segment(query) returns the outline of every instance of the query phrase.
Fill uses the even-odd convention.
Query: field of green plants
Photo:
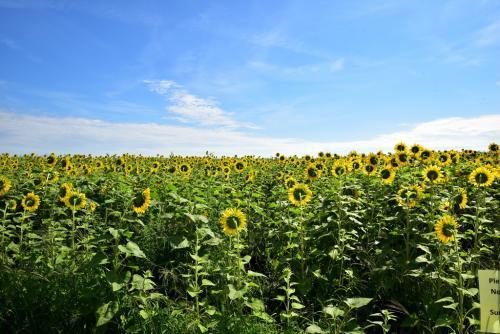
[[[417,145],[397,144],[391,153],[360,154],[353,151],[345,156],[323,152],[313,156],[238,157],[122,156],[59,155],[0,155],[0,333],[84,333],[88,332],[191,333],[469,333],[479,329],[479,300],[477,274],[478,269],[500,269],[499,162],[498,146],[492,143],[483,151],[432,151]]]

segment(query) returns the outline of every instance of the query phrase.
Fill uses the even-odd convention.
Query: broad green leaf
[[[119,305],[115,302],[109,302],[100,306],[97,310],[97,320],[96,327],[99,327],[109,322],[119,310]]]
[[[324,332],[318,325],[312,324],[308,326],[305,331],[307,333],[316,334],[320,333],[324,333]]]
[[[355,309],[360,308],[368,304],[372,301],[373,298],[369,298],[360,297],[356,298],[347,298],[345,301],[345,303],[350,307],[348,308]]]

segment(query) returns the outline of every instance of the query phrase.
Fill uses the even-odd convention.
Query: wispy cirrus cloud
[[[333,61],[295,66],[285,66],[272,64],[267,62],[254,60],[248,63],[249,67],[255,70],[261,71],[267,74],[275,75],[288,78],[303,79],[308,76],[321,74],[322,75],[335,73],[340,71],[344,68],[345,62],[344,58],[339,58]]]
[[[500,42],[500,19],[497,20],[480,29],[477,33],[476,41],[476,45],[483,47],[489,46]]]
[[[221,108],[216,100],[211,98],[201,98],[187,91],[180,85],[174,81],[168,80],[144,80],[143,82],[148,86],[151,91],[163,96],[166,98],[169,104],[166,109],[170,113],[169,117],[181,122],[202,126],[238,128],[248,128],[257,129],[255,125],[238,121],[233,118],[232,113],[226,111]]]
[[[5,109],[0,111],[0,151],[20,154],[34,152],[41,154],[50,152],[63,153],[74,153],[111,154],[130,153],[151,155],[164,154],[203,155],[207,150],[218,155],[250,154],[264,156],[270,156],[278,151],[287,155],[298,154],[312,154],[322,151],[345,153],[354,150],[365,152],[382,150],[392,151],[394,144],[400,141],[410,143],[418,143],[432,149],[456,149],[467,148],[484,150],[490,142],[497,141],[500,136],[500,115],[488,115],[467,118],[459,117],[440,119],[413,125],[408,130],[381,134],[364,140],[354,141],[329,141],[323,142],[306,140],[298,138],[281,138],[248,134],[231,128],[202,128],[186,126],[166,125],[154,123],[128,123],[110,122],[88,118],[37,116],[17,113]]]

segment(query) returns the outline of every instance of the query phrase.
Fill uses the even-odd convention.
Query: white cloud
[[[172,118],[184,123],[190,123],[203,126],[212,126],[236,128],[257,128],[255,125],[239,122],[232,118],[230,113],[225,111],[219,107],[217,101],[213,99],[206,99],[195,96],[182,88],[182,86],[171,80],[144,80],[144,82],[149,88],[152,91],[166,97],[169,103],[167,110],[169,113],[173,114]]]
[[[459,149],[464,148],[485,149],[490,142],[497,141],[500,136],[500,115],[489,115],[466,118],[456,117],[437,120],[418,124],[409,130],[379,135],[368,140],[325,142],[310,141],[297,138],[277,138],[247,134],[227,128],[213,129],[166,125],[151,123],[115,123],[82,118],[61,118],[20,114],[4,110],[0,114],[0,152],[23,153],[35,152],[46,153],[53,151],[60,153],[90,153],[95,154],[118,153],[139,153],[148,155],[167,154],[203,155],[207,150],[219,155],[250,154],[270,156],[276,152],[281,152],[288,155],[295,154],[312,154],[322,151],[346,153],[353,149],[364,152],[381,150],[390,151],[396,143],[402,140],[410,144],[415,142],[434,149]]]

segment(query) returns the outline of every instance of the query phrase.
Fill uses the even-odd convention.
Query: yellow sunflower
[[[399,143],[398,143],[394,146],[394,150],[397,152],[405,152],[407,149],[407,147],[405,143],[401,142]]]
[[[239,209],[233,208],[229,208],[225,210],[220,218],[220,223],[223,229],[226,234],[232,236],[238,234],[242,230],[244,230],[247,224],[246,215]]]
[[[303,206],[307,204],[312,198],[312,192],[307,185],[303,184],[298,184],[288,190],[288,199],[296,206]]]
[[[454,217],[449,215],[445,215],[440,219],[439,219],[435,225],[435,231],[438,238],[441,242],[445,244],[449,242],[454,240],[457,229],[457,223]]]
[[[408,163],[410,158],[406,151],[399,151],[395,153],[395,157],[397,162],[398,162],[398,165],[404,165]]]
[[[418,158],[420,157],[420,153],[423,151],[423,147],[421,145],[417,144],[413,144],[409,149],[409,151],[414,157]]]
[[[247,174],[246,174],[245,178],[245,182],[248,183],[250,183],[254,181],[256,176],[255,172],[252,171]]]
[[[6,194],[11,188],[11,184],[10,180],[6,177],[2,176],[0,176],[0,196],[2,196]]]
[[[442,167],[443,166],[447,166],[451,164],[452,162],[452,160],[450,156],[447,152],[442,152],[438,155],[438,159]]]
[[[241,160],[239,160],[234,163],[234,168],[236,172],[241,173],[244,171],[247,166],[246,162]]]
[[[32,192],[25,195],[22,199],[21,204],[24,210],[29,212],[33,212],[37,210],[40,204],[40,197]]]
[[[71,193],[72,189],[72,185],[69,183],[65,183],[60,186],[58,194],[59,196],[59,200],[62,202],[64,202],[67,196]]]
[[[377,171],[377,169],[376,165],[369,164],[365,164],[363,167],[363,173],[370,176],[375,175]]]
[[[318,179],[321,175],[321,170],[318,169],[316,165],[317,164],[311,163],[310,162],[304,171],[304,176],[310,180],[314,180]]]
[[[17,201],[14,199],[9,199],[6,203],[6,208],[11,212],[15,212],[17,208]]]
[[[396,174],[395,170],[391,168],[387,167],[386,167],[382,169],[379,174],[384,184],[390,184],[394,181]]]
[[[347,169],[345,161],[341,160],[336,160],[332,167],[331,172],[333,176],[338,177],[345,174]]]
[[[290,189],[297,185],[298,183],[295,178],[291,177],[287,177],[284,182],[287,189]]]
[[[465,209],[466,207],[468,198],[467,197],[467,193],[465,189],[461,188],[458,189],[458,194],[455,198],[454,201],[455,207],[457,207],[460,209]]]
[[[430,183],[440,183],[443,179],[443,175],[441,169],[437,166],[428,166],[423,172],[423,176],[426,181]]]
[[[77,191],[70,191],[70,193],[64,198],[64,202],[65,206],[75,212],[82,209],[86,206],[87,199],[85,194]]]
[[[46,161],[47,165],[49,168],[53,168],[56,164],[57,162],[57,158],[53,152],[52,154],[48,156]]]
[[[439,207],[440,210],[445,211],[445,212],[450,210],[451,206],[451,203],[447,200],[446,200],[442,202],[441,203]]]
[[[180,173],[184,176],[189,176],[191,174],[191,170],[192,170],[190,165],[186,163],[184,163],[180,165],[179,169]]]
[[[150,205],[151,203],[151,197],[150,190],[151,189],[147,188],[145,190],[137,194],[134,198],[132,203],[132,207],[133,211],[139,214],[145,213],[145,212]]]
[[[417,205],[418,201],[422,196],[423,190],[419,185],[410,185],[412,186],[402,188],[398,191],[397,196],[397,201],[398,201],[400,205],[405,206],[409,208],[413,208]]]
[[[474,170],[473,170],[469,176],[469,182],[472,184],[476,186],[483,187],[487,187],[491,186],[495,178],[494,174],[487,168],[485,167],[479,167]]]
[[[488,147],[490,152],[498,152],[498,144],[494,143],[490,143]]]

